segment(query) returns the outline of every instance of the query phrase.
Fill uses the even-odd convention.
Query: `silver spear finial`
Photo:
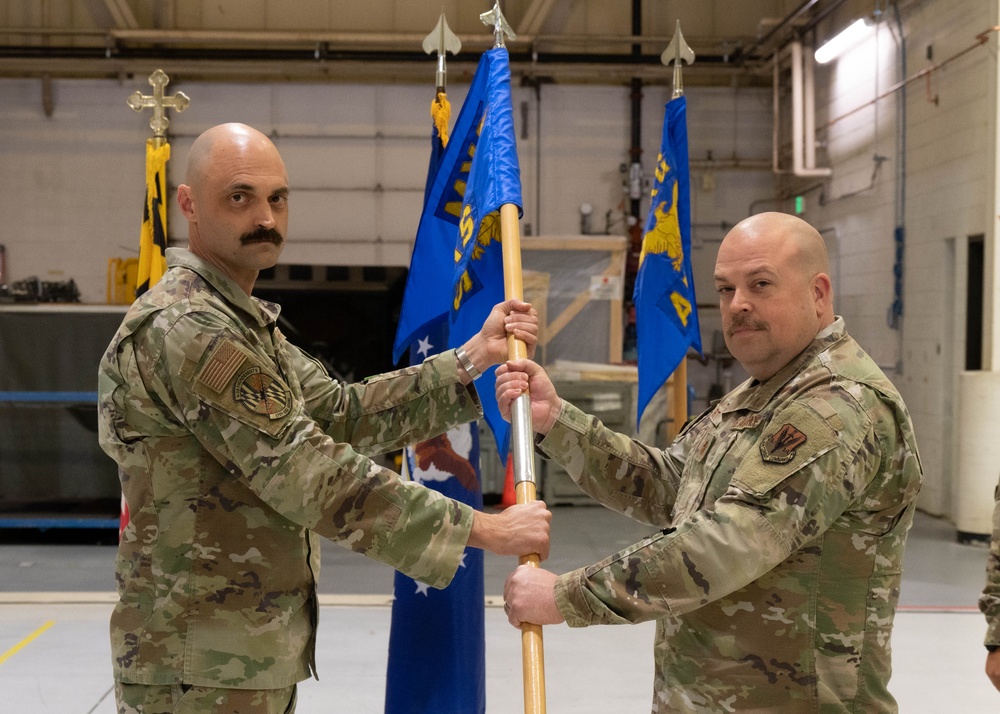
[[[499,0],[496,0],[493,8],[489,11],[480,15],[480,19],[485,25],[494,27],[495,43],[493,48],[505,47],[505,34],[508,39],[513,40],[517,37],[513,30],[507,22],[500,8]]]
[[[677,20],[675,32],[671,41],[666,49],[661,55],[661,62],[668,66],[673,62],[673,88],[672,99],[684,95],[682,76],[682,61],[692,65],[695,59],[695,55],[692,49],[687,44],[681,32],[680,21]]]
[[[423,41],[422,46],[427,54],[437,53],[436,89],[438,93],[445,92],[447,82],[446,55],[449,51],[454,55],[458,54],[461,49],[461,42],[448,25],[444,12],[442,12],[436,26]]]

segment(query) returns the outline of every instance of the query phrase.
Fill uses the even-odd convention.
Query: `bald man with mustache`
[[[320,363],[286,341],[276,326],[280,306],[250,296],[260,270],[276,265],[288,230],[290,192],[285,167],[276,147],[264,134],[240,123],[211,127],[194,141],[176,200],[189,225],[189,249],[168,248],[166,275],[132,305],[100,364],[99,385],[100,445],[116,461],[131,517],[121,539],[115,565],[119,599],[111,618],[113,669],[118,714],[218,713],[223,714],[288,714],[295,709],[297,682],[314,675],[320,537],[325,537],[440,589],[451,581],[468,545],[506,555],[548,554],[549,513],[540,501],[488,515],[399,477],[370,458],[478,419],[482,412],[472,379],[507,356],[507,336],[523,339],[532,352],[537,341],[538,315],[528,304],[510,300],[493,308],[481,331],[459,348],[430,357],[422,364],[348,385],[332,380]]]
[[[778,212],[748,217],[732,229],[719,248],[714,277],[727,347],[751,377],[687,425],[664,451],[612,431],[559,397],[542,369],[529,360],[510,361],[498,369],[497,394],[503,414],[528,386],[538,451],[565,468],[582,489],[600,503],[660,530],[599,562],[562,575],[522,565],[508,577],[504,592],[511,625],[567,623],[571,627],[656,621],[653,712],[881,713],[898,711],[889,690],[891,628],[898,598],[903,551],[921,481],[921,468],[910,417],[896,389],[845,329],[843,318],[835,316],[826,249],[819,233],[801,219]]]

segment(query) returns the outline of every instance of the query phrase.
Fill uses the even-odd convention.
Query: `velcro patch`
[[[807,435],[791,424],[785,423],[776,431],[770,434],[766,434],[760,444],[760,451],[763,461],[778,464],[784,464],[790,462],[795,456],[796,449],[807,441]]]
[[[730,482],[735,486],[758,496],[764,495],[811,462],[835,448],[840,442],[838,435],[828,422],[807,405],[796,403],[775,415],[770,424],[765,425],[754,450],[750,451],[737,467]],[[761,459],[753,458],[755,451],[760,453]]]
[[[220,393],[243,363],[246,358],[242,351],[230,339],[223,339],[215,348],[211,357],[198,376],[199,381],[214,392]]]
[[[233,399],[250,412],[266,416],[272,420],[280,419],[289,413],[292,401],[290,393],[286,386],[278,380],[261,370],[260,366],[252,365],[238,375],[233,385]]]
[[[755,429],[763,420],[763,415],[758,413],[747,415],[736,420],[733,424],[731,428],[736,431]]]
[[[207,351],[201,368],[193,380],[192,391],[205,402],[222,411],[238,421],[252,426],[273,436],[280,434],[286,427],[288,422],[286,418],[293,410],[294,398],[291,388],[278,375],[274,368],[238,341],[229,337],[216,340]]]

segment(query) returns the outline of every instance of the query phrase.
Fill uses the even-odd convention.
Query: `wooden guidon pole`
[[[536,501],[536,485],[533,472],[533,443],[529,394],[522,394],[512,405],[511,419],[512,429],[512,452],[510,458],[514,458],[514,471],[516,502],[520,504]],[[542,626],[523,622],[521,628],[524,693],[524,710],[526,714],[545,714],[545,692]],[[505,203],[500,210],[505,298],[523,300],[523,292],[518,215],[518,206]],[[508,339],[508,358],[521,359],[528,356],[525,342],[510,335]],[[520,563],[535,567],[539,566],[540,560],[537,554],[520,557]]]
[[[533,432],[531,422],[530,397],[526,392],[513,402],[511,412],[511,456],[513,460],[516,502],[520,504],[536,501],[536,484],[533,472]],[[522,663],[524,690],[524,714],[545,714],[544,660],[541,626],[522,622]],[[513,203],[500,206],[501,237],[505,293],[505,298],[523,300],[523,292],[519,227],[519,207]],[[494,48],[505,47],[505,38],[515,39],[515,34],[504,17],[497,0],[491,10],[480,15],[481,22],[494,28],[495,43]],[[510,336],[508,340],[508,359],[527,358],[527,347],[523,341]],[[541,559],[537,554],[520,557],[520,564],[538,568]]]

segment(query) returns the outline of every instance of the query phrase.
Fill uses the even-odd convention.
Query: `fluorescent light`
[[[826,64],[855,44],[866,34],[868,25],[864,19],[859,19],[853,23],[818,49],[815,53],[815,60],[821,64]]]

